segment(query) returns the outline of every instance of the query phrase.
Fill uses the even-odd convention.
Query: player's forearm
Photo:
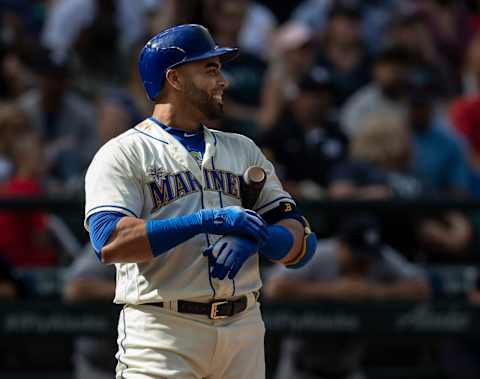
[[[106,245],[101,250],[101,261],[106,264],[121,263],[132,263],[143,262],[151,260],[153,256],[148,239],[144,220],[132,217],[122,217],[117,224],[116,227]]]
[[[288,231],[292,234],[293,238],[293,242],[291,247],[287,255],[278,262],[283,263],[288,262],[295,258],[300,252],[302,248],[304,233],[304,228],[302,224],[298,221],[294,219],[283,219],[285,220],[280,220],[277,224],[281,225],[288,229]]]
[[[129,217],[122,217],[118,222],[108,242],[101,250],[101,258],[104,263],[127,263],[147,261],[164,253],[200,233],[222,234],[237,233],[241,235],[246,235],[257,240],[265,240],[268,236],[265,225],[260,217],[255,213],[235,206],[215,209],[204,209],[188,215],[159,220],[145,220]]]
[[[102,262],[107,264],[112,263],[133,263],[149,261],[155,257],[168,251],[179,244],[191,238],[197,234],[207,229],[205,224],[213,223],[214,213],[212,210],[203,210],[194,214],[161,220],[146,220],[129,217],[124,217],[118,222],[114,231],[107,244],[101,251]]]
[[[301,222],[297,217],[293,218],[285,218],[278,222],[268,227],[268,237],[264,244],[260,246],[259,253],[272,261],[281,263],[292,269],[297,269],[302,267],[310,261],[315,253],[316,245],[316,236],[310,229],[307,222],[303,217]]]

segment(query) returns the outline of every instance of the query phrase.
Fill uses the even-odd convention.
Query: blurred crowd
[[[300,200],[343,199],[377,200],[400,199],[442,199],[457,200],[480,199],[480,0],[303,0],[299,1],[195,0],[0,0],[0,197],[62,196],[83,197],[83,177],[90,160],[101,145],[151,114],[152,104],[148,102],[137,72],[137,54],[146,41],[165,27],[182,23],[200,23],[208,27],[219,45],[240,46],[239,57],[222,68],[230,84],[225,94],[225,119],[210,123],[208,127],[244,134],[256,141],[275,164],[278,175],[289,192]],[[417,301],[447,294],[448,288],[425,264],[460,263],[476,267],[480,245],[480,212],[454,210],[393,216],[351,215],[334,219],[328,227],[329,238],[319,240],[317,269],[293,274],[274,267],[265,267],[266,299],[291,297],[355,300],[409,299]],[[59,267],[63,262],[58,249],[70,250],[70,256],[83,257],[59,220],[44,212],[0,212],[0,297],[25,296],[29,289],[17,281],[8,267],[19,269]],[[75,260],[71,278],[80,279],[65,288],[65,299],[75,300],[99,294],[91,290]],[[480,296],[474,275],[463,288],[468,299],[480,304]],[[297,347],[300,365],[309,366],[307,347]],[[341,355],[355,357],[360,347],[345,345]],[[315,377],[340,377],[316,367]],[[355,371],[358,360],[338,365]],[[99,298],[111,297],[111,287],[108,283]]]

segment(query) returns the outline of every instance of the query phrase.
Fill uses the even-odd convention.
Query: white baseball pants
[[[118,332],[118,345],[116,379],[265,379],[264,342],[265,328],[261,316],[259,303],[249,300],[246,310],[226,319],[212,320],[207,316],[178,313],[164,308],[150,305],[125,305],[119,317]]]

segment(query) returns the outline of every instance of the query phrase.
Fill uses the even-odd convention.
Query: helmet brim
[[[239,53],[239,48],[221,47],[217,47],[203,54],[190,58],[185,59],[169,67],[169,68],[173,68],[191,62],[198,61],[215,57],[219,57],[222,64],[227,62],[237,57]]]

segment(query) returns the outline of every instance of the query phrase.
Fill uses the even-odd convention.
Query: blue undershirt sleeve
[[[110,237],[112,233],[115,229],[116,225],[121,218],[127,216],[124,214],[119,212],[103,211],[94,214],[88,218],[88,222],[90,239],[91,243],[98,258],[100,259],[100,254],[101,250],[104,246]]]
[[[164,253],[183,242],[202,232],[202,212],[198,212],[193,214],[162,220],[147,220],[145,224],[147,235],[153,255],[157,256]]]
[[[209,217],[212,218],[213,214],[204,209],[203,212],[198,212],[190,215],[177,217],[164,220],[146,220],[145,224],[147,235],[153,255],[157,256],[167,251],[181,243],[189,239],[202,231],[202,220]],[[125,217],[125,213],[105,211],[96,213],[89,217],[88,222],[91,243],[98,258],[101,259],[101,250],[105,245],[115,228],[120,218]]]

